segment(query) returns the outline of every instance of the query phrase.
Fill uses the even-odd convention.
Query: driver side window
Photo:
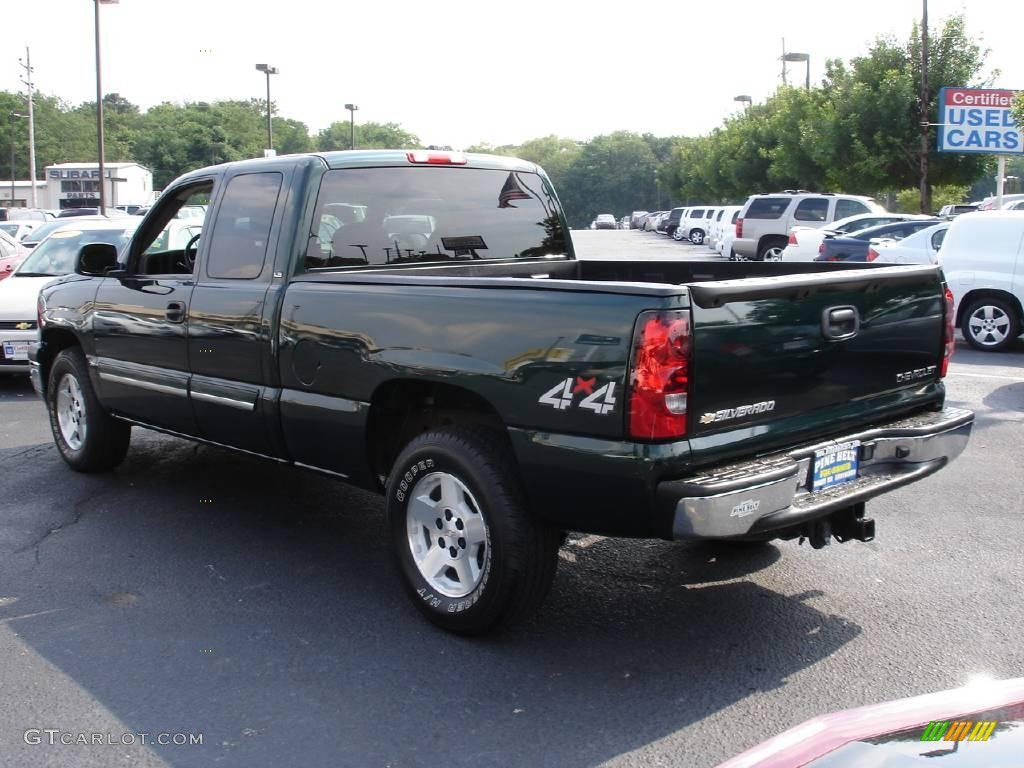
[[[198,250],[204,222],[213,192],[213,180],[185,187],[176,191],[158,203],[158,207],[139,233],[134,244],[132,257],[134,261],[130,266],[135,274],[145,275],[192,274],[195,268],[195,257]]]

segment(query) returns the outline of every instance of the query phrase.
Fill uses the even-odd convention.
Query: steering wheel
[[[182,251],[183,260],[180,264],[190,272],[194,271],[195,264],[198,248],[196,244],[203,233],[198,233],[190,238]]]

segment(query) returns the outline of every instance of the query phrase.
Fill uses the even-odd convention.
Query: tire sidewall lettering
[[[490,526],[485,527],[486,549],[492,553],[486,560],[480,582],[471,594],[458,598],[451,598],[436,592],[427,585],[411,560],[410,553],[403,550],[402,556],[408,563],[408,571],[416,583],[415,592],[424,603],[432,609],[443,613],[458,614],[473,608],[484,595],[489,581],[494,560]],[[410,483],[407,478],[411,479],[421,472],[436,469],[435,460],[427,458],[409,464],[396,488],[394,498],[402,504],[401,517],[405,517],[405,503],[408,499]],[[458,472],[457,476],[468,485],[473,485],[470,479]]]

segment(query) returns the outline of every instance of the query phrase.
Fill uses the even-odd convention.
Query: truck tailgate
[[[912,266],[698,283],[690,286],[693,318],[693,359],[689,397],[690,435],[698,436],[722,430],[756,426],[800,415],[809,430],[819,430],[829,423],[831,406],[859,401],[896,390],[920,388],[939,379],[944,339],[944,290],[938,268]]]

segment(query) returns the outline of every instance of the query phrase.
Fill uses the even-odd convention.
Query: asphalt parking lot
[[[959,686],[978,674],[1004,678],[1024,675],[1024,619],[1020,447],[1024,433],[1024,343],[999,356],[975,352],[960,342],[947,381],[950,403],[977,411],[976,429],[967,452],[944,472],[869,504],[879,529],[876,541],[831,546],[821,551],[784,541],[738,554],[712,546],[574,536],[563,550],[552,595],[534,621],[491,639],[454,639],[426,624],[402,594],[385,546],[380,499],[329,479],[137,429],[128,459],[118,471],[104,476],[79,476],[66,468],[52,444],[45,412],[24,378],[0,379],[0,765],[7,766],[529,766],[711,766],[815,714]],[[583,258],[701,258],[700,250],[646,232],[574,232]],[[202,744],[26,744],[29,728],[75,734],[202,734]]]

